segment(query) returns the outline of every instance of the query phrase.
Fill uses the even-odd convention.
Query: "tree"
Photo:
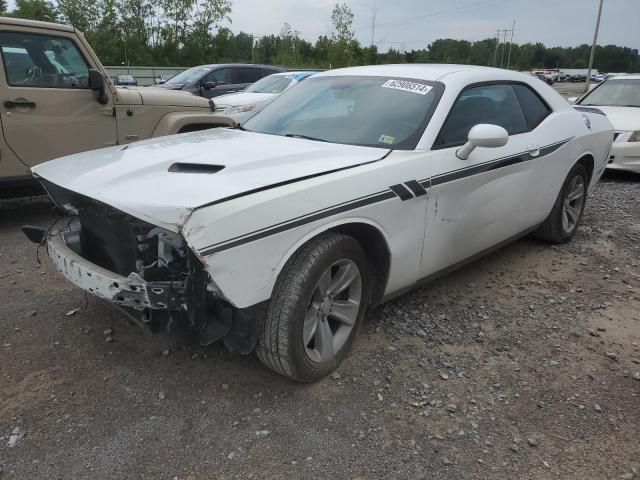
[[[0,15],[5,15],[7,12],[7,4],[6,0],[0,0]]]
[[[279,33],[256,37],[245,32],[234,33],[229,27],[220,25],[230,18],[231,0],[56,0],[15,0],[15,9],[8,14],[16,17],[67,23],[82,31],[102,62],[107,65],[122,65],[186,66],[219,62],[256,62],[300,68],[330,68],[381,63],[465,63],[479,65],[493,65],[497,39],[489,38],[475,42],[453,39],[438,39],[420,49],[404,53],[395,49],[382,53],[374,47],[363,47],[355,37],[353,29],[354,14],[346,3],[336,4],[331,12],[332,34],[319,36],[313,44],[301,38],[300,33],[285,22]],[[511,44],[510,68],[525,70],[537,67],[584,68],[589,57],[590,45],[547,48],[541,43],[528,43],[523,45]],[[595,64],[596,69],[608,72],[637,71],[640,67],[637,51],[613,45],[597,46]],[[0,12],[7,7],[6,0],[0,0]]]
[[[353,64],[353,47],[354,33],[352,29],[354,16],[351,10],[346,3],[341,4],[336,4],[332,12],[331,18],[333,27],[332,36],[332,44],[330,50],[330,62],[333,67],[341,67]]]
[[[332,12],[332,22],[333,28],[332,37],[335,41],[342,42],[349,42],[355,37],[352,28],[354,16],[349,6],[345,3],[341,4],[336,4]]]
[[[46,0],[15,0],[16,8],[11,12],[11,16],[18,18],[37,20],[41,21],[54,22],[58,21],[58,13],[54,4]]]

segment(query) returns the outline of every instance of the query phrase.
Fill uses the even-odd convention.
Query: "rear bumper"
[[[167,310],[169,305],[180,305],[184,303],[184,284],[180,282],[147,282],[134,272],[127,277],[121,276],[92,263],[81,256],[79,232],[72,231],[58,234],[47,239],[47,248],[48,254],[55,267],[71,282],[80,288],[98,297],[122,306],[141,309],[146,308],[160,310]]]
[[[640,142],[617,142],[612,145],[610,160],[606,168],[636,172],[640,172]]]

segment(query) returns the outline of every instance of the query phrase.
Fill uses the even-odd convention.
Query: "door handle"
[[[4,106],[9,109],[15,108],[18,107],[35,108],[36,106],[35,102],[27,101],[13,101],[7,100],[4,102]]]

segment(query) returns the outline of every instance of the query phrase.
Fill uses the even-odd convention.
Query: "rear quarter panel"
[[[535,222],[540,223],[544,221],[551,211],[563,184],[569,172],[578,161],[587,155],[594,158],[594,169],[590,184],[590,189],[598,181],[606,165],[613,137],[613,129],[606,117],[600,114],[584,114],[569,107],[556,112],[538,127],[540,136],[544,138],[553,138],[561,131],[561,136],[570,140],[553,154],[540,159],[536,174],[532,181],[537,191],[537,202],[539,215]]]

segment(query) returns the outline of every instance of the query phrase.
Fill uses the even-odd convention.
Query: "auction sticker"
[[[410,92],[415,93],[422,95],[426,95],[433,87],[424,84],[403,80],[392,79],[385,82],[382,86],[384,88],[388,88]]]

